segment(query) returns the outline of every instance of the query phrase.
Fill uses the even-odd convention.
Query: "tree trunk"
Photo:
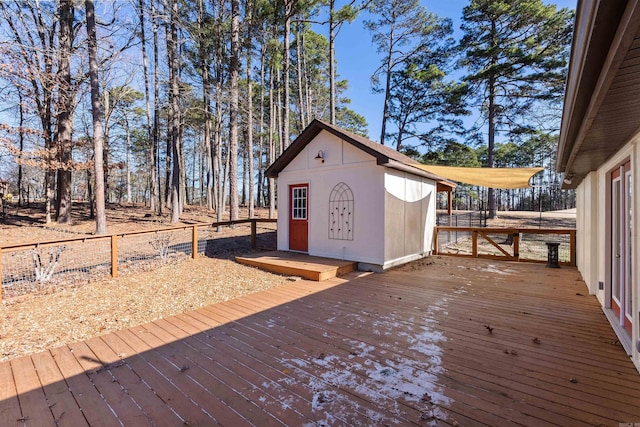
[[[71,193],[72,187],[71,165],[72,161],[72,117],[73,101],[71,75],[71,58],[74,16],[74,12],[71,0],[60,0],[59,7],[60,25],[59,36],[59,63],[57,77],[59,88],[57,111],[57,123],[56,144],[58,151],[58,160],[60,164],[57,174],[58,186],[57,201],[57,222],[61,224],[69,224],[73,221],[71,217],[72,207],[72,197]]]
[[[204,8],[202,0],[198,0],[198,25],[200,33],[199,47],[200,63],[202,78],[202,92],[204,108],[204,139],[203,143],[205,148],[209,153],[213,153],[212,140],[211,135],[212,131],[211,96],[210,59],[206,49],[205,48],[203,15],[204,17]],[[206,193],[207,203],[207,209],[212,210],[215,204],[213,200],[211,168],[208,161],[207,172],[207,189]]]
[[[310,81],[308,73],[307,60],[306,50],[304,48],[302,51],[303,77],[304,87],[304,96],[306,108],[308,122],[312,122],[310,121],[316,117],[312,117],[312,104],[309,86]],[[304,35],[302,37],[302,46],[305,46]]]
[[[216,19],[214,40],[216,40],[215,51],[215,73],[214,77],[215,87],[215,113],[214,150],[212,154],[213,171],[214,179],[214,197],[216,213],[216,220],[220,223],[224,211],[225,189],[225,182],[223,178],[223,174],[222,159],[223,155],[222,144],[222,88],[224,68],[223,60],[225,47],[221,41],[222,39],[223,18],[220,12]],[[217,10],[221,11],[224,6],[224,0],[217,0]],[[216,231],[222,231],[219,226]]]
[[[125,164],[126,170],[126,185],[127,199],[127,203],[131,203],[131,179],[130,160],[131,138],[128,117],[125,116],[125,122],[126,144],[126,154],[125,152],[126,158]]]
[[[150,191],[149,204],[151,212],[157,212],[157,204],[158,190],[156,178],[155,149],[153,142],[153,132],[151,115],[149,82],[148,69],[148,62],[146,48],[145,26],[144,9],[145,9],[144,0],[139,0],[139,6],[140,34],[142,54],[143,64],[144,83],[145,93],[145,109],[147,125],[147,136],[149,143],[149,154],[148,158],[149,162],[149,183]]]
[[[248,159],[247,134],[247,130],[245,126],[242,130],[243,134],[243,138],[244,143],[239,146],[241,152],[243,169],[242,167],[242,186],[240,202],[241,206],[247,206],[248,188],[247,189],[248,181]]]
[[[290,90],[289,83],[290,61],[290,33],[291,21],[293,13],[293,6],[296,0],[285,0],[285,15],[284,30],[283,53],[283,88],[284,92],[283,97],[283,112],[281,149],[284,150],[289,146],[290,140],[290,107]]]
[[[156,13],[155,0],[150,0],[151,9],[153,40],[154,72],[154,97],[153,120],[152,149],[153,155],[155,159],[157,185],[156,183],[157,195],[157,212],[160,216],[163,211],[163,206],[161,186],[160,160],[159,151],[160,151],[159,142],[160,111],[159,98],[159,73],[158,32],[158,14]]]
[[[489,77],[488,90],[489,93],[488,98],[489,103],[488,108],[488,139],[487,162],[487,167],[491,168],[494,167],[495,134],[495,129],[496,125],[495,121],[496,105],[495,107],[496,89],[496,79],[494,75]],[[492,188],[488,188],[488,217],[492,219],[496,218],[496,209],[495,190]],[[492,21],[492,27],[491,31],[492,45],[495,45],[495,40],[496,26],[495,21]],[[497,64],[497,58],[493,57],[492,60],[492,65]]]
[[[223,158],[222,141],[222,131],[221,127],[222,117],[222,108],[221,104],[222,100],[222,85],[220,73],[222,72],[222,65],[218,63],[219,69],[218,76],[216,80],[215,103],[216,130],[215,134],[215,152],[213,157],[214,181],[216,192],[215,196],[216,204],[216,218],[217,222],[222,221],[222,216],[224,211],[225,189],[225,181],[223,178],[222,156]]]
[[[334,16],[335,0],[329,0],[329,48],[330,92],[330,123],[335,125],[336,115],[335,97],[336,92],[335,87],[335,25]],[[383,127],[384,125],[384,116],[383,118]]]
[[[103,160],[104,170],[103,175],[105,198],[108,203],[110,199],[110,188],[109,184],[110,168],[110,161],[109,157],[110,153],[110,125],[109,127],[110,120],[113,110],[111,107],[110,96],[109,92],[106,88],[102,93],[103,101],[102,106],[104,117],[103,140]]]
[[[22,93],[20,89],[18,89],[19,105],[19,145],[18,168],[18,179],[17,183],[18,191],[18,206],[22,208],[23,202],[23,174],[22,155],[24,148],[24,109]]]
[[[164,197],[164,203],[167,208],[171,209],[171,182],[173,158],[173,150],[172,146],[173,142],[172,134],[173,112],[170,95],[169,98],[169,106],[167,120],[168,134],[166,135],[165,158]]]
[[[170,146],[172,157],[171,183],[170,187],[171,207],[171,223],[174,224],[180,221],[180,184],[181,172],[180,168],[181,164],[179,155],[180,137],[179,85],[179,74],[177,57],[177,43],[178,33],[177,29],[178,9],[177,0],[170,0],[171,9],[169,13],[169,25],[167,31],[167,48],[169,68],[170,92],[171,127],[170,136]]]
[[[229,142],[228,158],[229,160],[229,187],[230,197],[229,201],[230,213],[230,220],[236,220],[239,218],[238,211],[238,115],[239,110],[238,103],[238,85],[239,63],[239,52],[240,48],[239,37],[239,0],[231,0],[231,46],[230,69],[230,81]]]
[[[387,66],[385,80],[385,92],[383,108],[383,115],[382,119],[380,139],[380,143],[384,145],[385,141],[386,128],[386,124],[388,119],[389,113],[390,94],[391,88],[391,76],[393,65],[393,43],[391,40],[389,43],[389,51],[387,54]],[[389,37],[393,40],[393,27]]]
[[[297,64],[298,98],[299,110],[300,130],[303,130],[307,125],[305,110],[305,105],[303,93],[302,62],[303,38],[302,40],[300,28],[299,27],[296,33],[296,41],[297,49],[296,47]]]
[[[283,123],[283,110],[286,110],[283,106],[283,99],[281,89],[282,85],[280,79],[282,75],[278,74],[277,89],[277,97],[276,103],[273,114],[277,121],[277,131],[278,137],[277,141],[278,145],[278,155],[281,155],[285,149],[284,144],[285,133]]]
[[[276,111],[273,98],[274,86],[274,67],[272,64],[270,71],[270,90],[269,94],[270,120],[269,136],[268,140],[269,148],[269,166],[275,161],[275,146],[274,137],[276,133]],[[268,181],[269,203],[269,218],[274,218],[275,214],[275,179],[269,177]]]
[[[96,220],[95,194],[93,188],[93,181],[94,177],[92,176],[91,169],[87,169],[87,199],[89,203],[90,209],[89,219]],[[96,235],[97,233],[97,223],[96,225]]]
[[[253,138],[253,103],[252,70],[252,56],[253,52],[252,45],[252,31],[253,19],[252,15],[253,5],[252,1],[248,0],[246,4],[246,16],[245,18],[247,30],[246,39],[246,67],[247,89],[247,149],[248,171],[249,178],[248,185],[248,217],[252,219],[255,215],[254,206],[255,208],[255,192],[254,171]]]
[[[178,125],[179,127],[179,134],[178,157],[180,160],[180,176],[179,199],[179,215],[181,216],[183,212],[184,207],[186,204],[187,180],[186,169],[186,157],[184,147],[184,131],[185,127],[182,125],[181,112],[179,115],[180,120]],[[180,105],[178,102],[178,106]]]
[[[105,234],[107,230],[104,191],[103,146],[103,136],[100,100],[100,93],[98,73],[97,46],[96,29],[94,9],[94,0],[85,0],[86,20],[88,38],[89,66],[93,128],[94,156],[94,171],[96,182],[95,200],[96,206],[96,234]]]
[[[266,44],[264,38],[261,45],[260,70],[260,108],[259,106],[260,114],[259,122],[258,163],[258,172],[259,176],[258,181],[258,196],[257,201],[259,207],[263,207],[263,181],[262,177],[263,167],[264,131],[264,120],[265,116],[264,105],[265,79]]]

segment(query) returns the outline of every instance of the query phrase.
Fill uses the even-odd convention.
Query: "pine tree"
[[[100,92],[98,74],[97,44],[94,0],[85,0],[86,22],[88,38],[89,70],[90,78],[91,98],[93,125],[94,159],[94,166],[96,183],[95,194],[96,216],[96,234],[105,234],[107,230],[105,207],[105,192],[103,170],[103,140],[102,117],[100,105]]]
[[[427,35],[440,19],[436,15],[429,13],[419,0],[374,0],[369,3],[369,11],[377,16],[377,20],[370,20],[365,22],[365,26],[372,34],[372,40],[377,47],[377,51],[383,55],[381,64],[372,75],[372,83],[375,91],[384,92],[384,101],[380,141],[383,145],[387,136],[386,126],[389,118],[390,100],[392,88],[392,74],[403,65],[411,61],[423,51],[428,48],[430,39]]]
[[[462,28],[464,35],[461,41],[463,56],[460,64],[470,72],[464,79],[469,83],[483,114],[487,128],[487,157],[485,166],[494,167],[495,134],[502,133],[512,138],[518,135],[531,130],[527,123],[536,104],[558,102],[562,95],[565,71],[571,34],[572,13],[567,9],[557,10],[554,5],[544,5],[541,0],[474,0],[464,9]],[[488,190],[489,217],[493,219],[496,215],[495,193],[493,189]]]

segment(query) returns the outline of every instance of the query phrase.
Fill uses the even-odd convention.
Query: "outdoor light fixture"
[[[315,159],[320,160],[321,160],[322,163],[324,163],[324,154],[322,150],[319,150],[315,158]]]
[[[563,181],[565,185],[571,185],[573,177],[573,175],[571,174],[567,175],[566,175]]]

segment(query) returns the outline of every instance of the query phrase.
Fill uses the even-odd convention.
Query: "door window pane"
[[[305,220],[307,219],[307,187],[294,187],[292,190],[292,219]]]

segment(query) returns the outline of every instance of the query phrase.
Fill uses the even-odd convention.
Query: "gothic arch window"
[[[353,240],[354,198],[352,191],[348,185],[341,181],[335,186],[331,192],[329,202],[329,239],[344,240]]]

